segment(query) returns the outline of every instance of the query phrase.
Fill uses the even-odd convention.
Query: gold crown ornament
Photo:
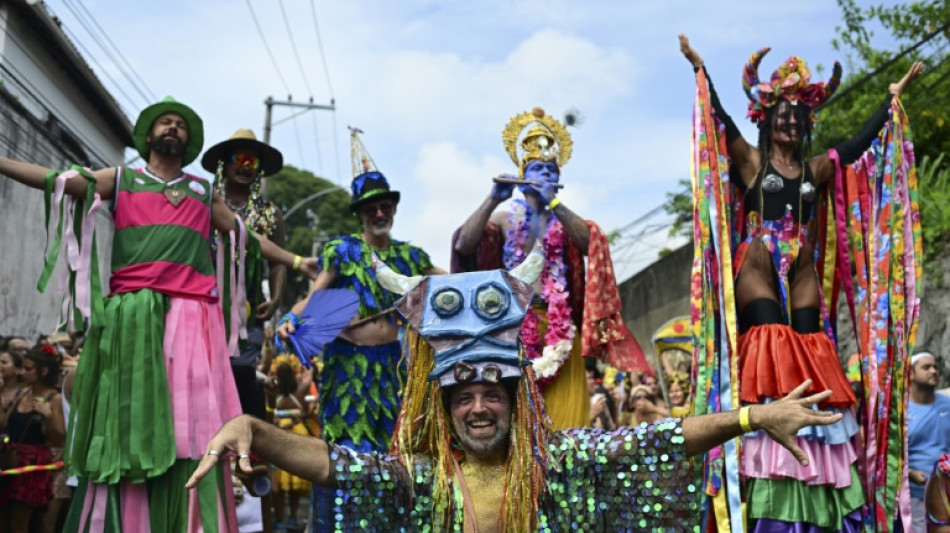
[[[565,126],[551,116],[546,114],[542,108],[536,107],[529,112],[522,113],[511,118],[503,131],[502,136],[505,148],[512,160],[519,168],[519,175],[523,180],[523,170],[528,161],[534,160],[549,161],[556,161],[559,167],[563,167],[571,157],[573,142]],[[527,128],[527,133],[522,135]]]

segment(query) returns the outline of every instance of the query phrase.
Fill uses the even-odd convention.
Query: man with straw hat
[[[409,324],[407,338],[409,369],[398,425],[389,454],[366,454],[315,438],[289,434],[251,417],[239,417],[224,425],[208,445],[207,455],[187,485],[195,487],[225,452],[235,452],[244,457],[252,450],[279,467],[317,483],[341,489],[334,508],[334,530],[499,532],[564,531],[692,531],[698,527],[699,507],[688,458],[745,432],[762,429],[787,446],[799,461],[808,462],[795,440],[797,430],[809,424],[829,424],[842,416],[809,408],[829,395],[830,391],[803,398],[798,397],[811,383],[806,381],[785,399],[752,408],[610,431],[587,429],[551,430],[532,365],[523,352],[519,333],[532,299],[532,285],[545,261],[542,254],[535,252],[512,272],[499,270],[409,279],[377,263],[376,277],[392,290],[406,294],[394,305]],[[251,464],[242,458],[240,468],[247,470]]]
[[[323,270],[312,287],[314,291],[327,288],[342,288],[355,291],[360,299],[358,316],[324,351],[324,368],[321,374],[318,414],[325,439],[361,451],[384,451],[388,448],[398,412],[402,368],[399,364],[402,350],[398,338],[399,327],[393,313],[393,304],[398,296],[379,285],[370,263],[374,253],[395,271],[409,276],[445,273],[431,263],[428,253],[415,245],[393,239],[390,234],[401,192],[392,190],[387,179],[378,169],[359,137],[360,129],[350,128],[353,171],[351,211],[362,221],[362,233],[341,236],[328,242],[321,253]],[[278,332],[284,337],[296,330],[297,315],[303,311],[308,300],[302,300],[282,321]],[[314,508],[318,530],[328,521],[329,501],[322,504],[316,500],[332,500],[333,496],[322,497],[316,488]]]
[[[91,171],[77,166],[61,173],[33,164],[0,158],[0,172],[26,185],[44,190],[52,245],[38,287],[43,291],[62,252],[69,260],[59,286],[70,289],[63,306],[68,328],[78,319],[89,319],[88,335],[76,374],[70,434],[70,468],[81,480],[65,530],[82,532],[89,528],[122,531],[235,531],[233,497],[226,465],[191,495],[181,486],[195,468],[215,427],[241,411],[228,365],[228,348],[219,296],[221,283],[207,246],[214,228],[244,242],[237,219],[205,179],[183,172],[182,168],[199,156],[203,141],[202,121],[191,108],[169,97],[142,110],[134,127],[132,142],[146,164],[141,170],[119,167]],[[104,298],[98,264],[94,214],[108,206],[115,218],[108,297]],[[288,253],[264,238],[259,240],[263,256],[314,274],[317,262]]]
[[[285,246],[285,227],[281,211],[261,194],[262,180],[279,172],[283,166],[283,157],[280,151],[258,140],[251,129],[237,129],[230,138],[209,148],[201,159],[202,168],[216,175],[216,188],[229,209],[240,216],[247,228],[280,246]],[[269,299],[265,299],[262,288],[263,272],[260,249],[252,242],[247,251],[244,289],[247,300],[247,338],[240,348],[240,356],[231,358],[231,366],[244,413],[266,418],[264,389],[257,381],[256,369],[260,361],[264,341],[263,322],[271,318],[276,310],[285,286],[287,273],[285,265],[275,261],[269,261]]]

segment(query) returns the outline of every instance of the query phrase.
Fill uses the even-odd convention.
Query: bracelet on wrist
[[[739,411],[739,421],[740,427],[743,433],[749,433],[754,431],[751,425],[750,420],[750,416],[751,406],[743,406]]]
[[[293,261],[292,265],[292,269],[297,270],[299,270],[300,267],[303,259],[300,255],[295,255]]]
[[[560,198],[556,197],[550,201],[547,206],[549,210],[554,210],[557,206],[561,204],[561,202]]]

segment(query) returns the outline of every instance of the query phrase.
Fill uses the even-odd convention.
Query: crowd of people
[[[751,116],[761,130],[756,147],[745,141],[720,103],[700,56],[682,36],[680,48],[697,75],[697,113],[709,122],[695,160],[708,166],[711,150],[733,164],[734,220],[717,220],[741,239],[716,251],[698,238],[691,328],[686,348],[660,350],[653,367],[624,322],[606,232],[567,207],[558,195],[573,143],[566,126],[539,107],[516,115],[505,126],[502,143],[518,172],[493,178],[488,195],[452,236],[451,273],[437,266],[423,249],[391,235],[401,195],[377,167],[356,128],[351,128],[353,178],[348,216],[359,217],[360,231],[331,239],[314,259],[284,251],[286,229],[279,208],[264,197],[262,183],[282,169],[283,156],[244,128],[207,150],[200,162],[214,180],[183,172],[203,151],[203,123],[193,109],[169,97],[144,109],[135,123],[133,140],[144,167],[58,170],[0,157],[0,173],[45,193],[57,244],[44,269],[52,273],[58,256],[67,256],[73,310],[84,318],[81,335],[2,339],[0,359],[4,475],[0,479],[0,531],[284,531],[301,529],[302,502],[312,531],[463,531],[674,530],[853,531],[872,523],[910,524],[911,508],[892,492],[877,499],[859,469],[858,443],[875,430],[859,427],[859,396],[840,364],[816,265],[819,256],[817,194],[868,147],[899,109],[899,97],[923,67],[915,64],[856,138],[840,144],[832,154],[805,159],[813,111],[838,83],[811,84],[804,60],[789,58],[767,84],[758,81],[759,51],[746,69]],[[938,380],[934,356],[905,354],[911,372],[910,390],[897,387],[895,430],[878,437],[902,440],[886,457],[910,457],[906,474],[886,465],[880,479],[909,480],[914,531],[948,531],[950,403],[934,392]],[[99,288],[94,227],[85,223],[99,208],[111,211],[115,226],[109,287]],[[355,293],[355,312],[315,354],[301,349],[333,307],[333,291]],[[314,279],[311,292],[278,320],[288,267]],[[708,215],[710,194],[697,200],[697,235],[709,235]],[[83,230],[74,234],[54,222],[69,215]],[[899,363],[870,372],[889,383]],[[736,270],[704,271],[702,266],[734,262]],[[907,436],[900,423],[909,398]]]

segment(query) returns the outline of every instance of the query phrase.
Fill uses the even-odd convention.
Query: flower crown
[[[801,101],[812,110],[832,96],[839,85],[843,67],[835,61],[832,75],[828,82],[810,83],[811,73],[804,59],[797,56],[791,56],[772,74],[769,82],[760,82],[758,75],[758,67],[764,56],[771,50],[768,46],[753,53],[743,71],[742,82],[743,88],[750,101],[747,117],[756,125],[764,121],[767,109],[775,105],[783,98],[794,105]]]

